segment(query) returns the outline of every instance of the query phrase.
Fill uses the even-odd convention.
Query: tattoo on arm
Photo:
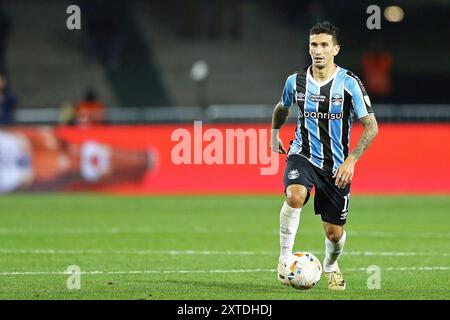
[[[364,127],[364,130],[361,136],[357,145],[351,154],[357,159],[361,157],[365,150],[367,149],[378,133],[378,127],[376,119],[373,114],[370,114],[360,119]]]
[[[272,120],[272,129],[280,129],[283,124],[287,121],[289,114],[289,109],[283,108],[280,102],[279,102],[275,108],[273,113]]]

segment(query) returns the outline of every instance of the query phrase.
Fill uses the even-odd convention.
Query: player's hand
[[[283,145],[282,141],[279,137],[277,132],[274,132],[274,130],[272,130],[271,135],[271,150],[274,152],[282,154],[286,154],[287,153]]]
[[[351,155],[350,154],[341,166],[340,166],[333,176],[334,179],[335,177],[335,185],[343,189],[349,184],[351,183],[354,173],[354,168],[356,163],[356,159]]]

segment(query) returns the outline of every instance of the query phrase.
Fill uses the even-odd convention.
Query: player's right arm
[[[295,99],[296,73],[287,78],[283,91],[281,99],[277,104],[274,110],[272,117],[271,144],[271,148],[273,152],[285,154],[287,153],[279,136],[279,131],[281,127],[285,124],[289,116],[289,110]]]
[[[271,148],[273,152],[281,153],[286,155],[286,151],[283,145],[282,141],[279,136],[279,130],[282,126],[287,120],[289,115],[289,109],[283,107],[280,101],[276,106],[274,110],[272,118],[271,141]]]

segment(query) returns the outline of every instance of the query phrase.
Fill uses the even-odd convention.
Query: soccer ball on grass
[[[322,267],[320,262],[317,257],[312,254],[308,252],[295,252],[289,265],[289,271],[288,278],[292,287],[296,288],[301,290],[310,289],[316,286],[320,280],[322,272]]]

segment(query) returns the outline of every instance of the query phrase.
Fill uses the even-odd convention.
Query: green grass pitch
[[[283,196],[180,196],[118,197],[102,195],[61,195],[29,194],[0,196],[0,299],[287,299],[450,299],[450,196],[352,196],[346,229],[348,235],[344,254],[339,262],[347,282],[347,290],[343,292],[329,292],[324,277],[313,290],[301,291],[277,283],[275,270],[279,251],[279,210],[283,200]],[[320,217],[313,215],[312,203],[308,203],[302,213],[301,222],[294,250],[312,251],[322,262],[324,247],[324,237]],[[71,265],[78,265],[81,271],[81,289],[67,289],[67,268]],[[381,289],[368,289],[367,282],[372,275],[366,268],[372,265],[380,267]]]

